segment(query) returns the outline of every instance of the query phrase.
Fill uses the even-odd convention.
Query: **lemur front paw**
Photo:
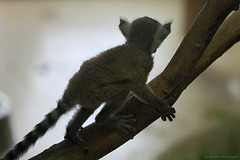
[[[155,108],[161,115],[162,116],[160,116],[163,121],[166,121],[168,119],[170,121],[174,120],[172,119],[176,117],[175,115],[176,111],[175,108],[170,106],[171,104],[172,106],[174,102],[174,98],[172,97],[170,97],[164,101],[160,100],[162,101],[159,101]]]
[[[176,117],[175,115],[176,111],[174,107],[170,107],[174,104],[174,99],[173,97],[169,97],[169,98],[165,100],[165,101],[167,105],[166,104],[166,109],[164,110],[167,110],[162,112],[164,113],[161,117],[161,119],[164,121],[166,121],[166,118],[170,119],[168,120],[170,121],[174,120],[172,119]]]
[[[79,132],[81,131],[76,132],[78,133],[72,134],[68,131],[67,131],[65,136],[64,138],[68,140],[72,141],[72,142],[77,144],[80,145],[80,146],[82,150],[83,154],[87,154],[89,150],[89,148],[86,144],[84,140],[80,137]]]
[[[165,120],[168,119],[170,121],[174,120],[172,119],[176,117],[175,115],[176,111],[174,107],[166,106],[164,107],[163,108],[161,112],[162,113],[161,118],[163,121],[167,121]]]

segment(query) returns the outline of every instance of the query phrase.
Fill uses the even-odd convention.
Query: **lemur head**
[[[170,28],[171,26],[171,22],[162,25],[157,21],[151,18],[147,17],[143,17],[135,20],[132,23],[128,22],[128,20],[124,18],[120,18],[120,22],[119,27],[120,30],[127,40],[126,43],[133,43],[145,51],[152,53],[155,53],[157,49],[163,41],[169,34],[171,30]]]

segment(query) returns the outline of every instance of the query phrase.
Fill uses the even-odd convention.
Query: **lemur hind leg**
[[[94,111],[94,109],[84,108],[80,108],[75,114],[73,118],[72,119],[68,124],[67,128],[66,129],[66,134],[64,138],[67,139],[68,139],[80,145],[82,149],[84,154],[87,154],[88,152],[89,147],[85,144],[84,140],[80,137],[78,133],[80,128],[81,128],[83,124],[89,117]]]
[[[116,113],[121,109],[121,108],[126,100],[127,95],[128,97],[129,92],[121,92],[123,93],[119,94],[112,98],[111,99],[110,101],[107,101],[105,105],[98,115],[96,117],[96,123],[102,126],[108,127],[111,128],[116,128],[122,130],[127,133],[130,131],[134,131],[135,129],[136,128],[132,125],[137,121],[133,114],[127,115],[120,115]]]

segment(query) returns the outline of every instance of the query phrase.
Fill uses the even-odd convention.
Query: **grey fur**
[[[50,127],[54,126],[60,116],[72,109],[72,108],[78,104],[81,106],[68,125],[65,138],[77,143],[82,146],[84,152],[87,153],[88,147],[78,133],[82,125],[95,110],[104,102],[107,102],[96,118],[96,122],[100,125],[113,128],[117,128],[127,132],[135,130],[134,126],[129,124],[136,122],[136,120],[133,115],[117,115],[117,113],[125,102],[128,95],[131,91],[142,101],[151,105],[156,108],[156,110],[162,113],[162,119],[166,121],[166,117],[170,120],[175,117],[175,110],[166,104],[161,98],[157,97],[151,89],[146,85],[147,77],[153,66],[153,59],[152,54],[160,45],[170,32],[170,24],[166,27],[155,20],[148,17],[143,17],[137,19],[130,23],[126,20],[121,19],[120,22],[119,28],[128,41],[124,44],[108,50],[84,62],[78,72],[71,78],[62,98],[58,103],[58,107],[48,114],[45,119],[36,126],[33,131],[32,131],[26,135],[24,140],[16,145],[14,149],[9,152],[2,160],[10,160],[17,159],[33,145],[39,138],[45,134]]]

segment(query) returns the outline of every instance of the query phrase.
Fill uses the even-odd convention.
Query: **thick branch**
[[[158,96],[165,98],[173,95],[175,101],[186,87],[204,70],[216,59],[220,56],[235,43],[239,41],[240,29],[239,20],[234,20],[240,18],[239,11],[231,16],[221,27],[206,51],[205,50],[216,31],[229,13],[239,4],[240,0],[223,0],[219,1],[215,0],[209,0],[196,19],[173,58],[163,73],[150,82],[150,86]],[[126,106],[122,112],[124,114],[129,114],[134,113],[138,119],[138,121],[136,125],[137,131],[128,137],[125,134],[118,130],[105,128],[99,126],[94,123],[84,128],[81,134],[90,148],[89,153],[86,155],[82,154],[81,149],[78,145],[71,143],[67,141],[63,141],[55,145],[38,155],[32,158],[31,160],[58,160],[73,159],[71,160],[80,159],[98,159],[107,154],[126,142],[154,121],[159,118],[160,114],[153,108],[145,105],[134,99],[130,99]],[[236,28],[229,28],[232,24]],[[190,80],[186,80],[186,78],[190,78]]]

